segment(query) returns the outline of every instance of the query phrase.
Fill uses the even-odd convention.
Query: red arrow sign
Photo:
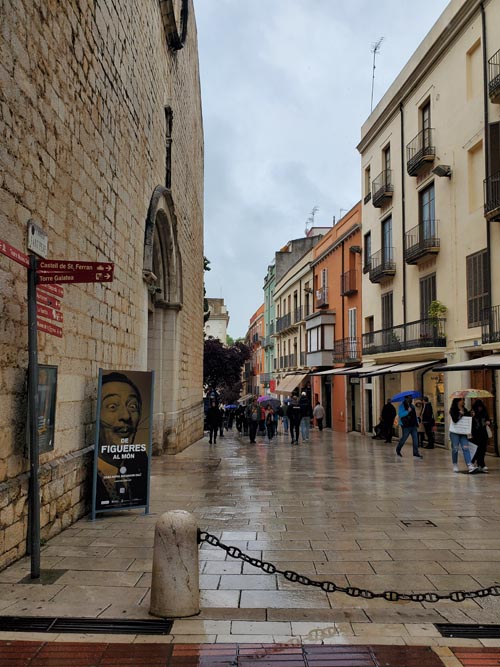
[[[63,334],[62,328],[52,324],[43,320],[38,320],[38,329],[44,332],[57,337],[62,338]]]
[[[63,313],[52,308],[43,305],[37,304],[37,316],[44,317],[51,320],[63,323]]]
[[[105,272],[112,273],[114,269],[114,264],[109,262],[87,262],[83,261],[57,260],[39,260],[37,267],[37,271],[60,272],[82,272],[86,271],[91,272]]]
[[[105,271],[101,272],[82,270],[83,271],[75,270],[74,271],[60,272],[37,272],[37,283],[41,285],[48,283],[82,283],[105,282],[111,282],[113,279],[113,271],[109,272]]]
[[[42,285],[38,286],[37,291],[39,290],[44,292],[47,293],[53,294],[58,297],[62,298],[64,295],[64,288],[61,287],[57,285],[53,285],[47,284],[49,285]]]
[[[60,301],[53,296],[40,291],[37,287],[36,294],[37,303],[46,305],[54,309],[61,310],[62,305]]]
[[[11,259],[28,268],[29,266],[29,256],[23,253],[4,241],[0,239],[0,253],[5,255]]]

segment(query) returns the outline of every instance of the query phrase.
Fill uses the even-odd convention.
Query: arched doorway
[[[179,342],[177,318],[183,302],[182,283],[182,263],[177,238],[177,221],[170,191],[162,186],[157,186],[154,191],[150,203],[146,220],[143,273],[146,294],[148,331],[147,336],[148,343],[147,360],[148,369],[155,370],[155,387],[153,433],[153,452],[158,455],[168,450],[176,451],[176,418],[179,408],[178,384]]]

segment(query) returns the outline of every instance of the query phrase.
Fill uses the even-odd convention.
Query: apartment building
[[[313,401],[320,400],[325,410],[325,425],[341,432],[361,431],[362,423],[361,417],[362,409],[359,378],[346,376],[342,373],[361,363],[361,250],[361,202],[359,202],[327,232],[314,248],[311,266],[313,271],[314,311],[306,320],[307,344],[307,365],[315,371],[311,375]]]
[[[250,395],[258,396],[262,394],[264,389],[261,377],[264,372],[264,349],[262,345],[264,334],[264,304],[262,304],[252,316],[250,320],[245,342],[251,348],[251,357],[245,364],[244,370],[243,387],[243,396],[246,397]]]
[[[313,256],[313,249],[326,229],[312,228],[307,237],[292,241],[276,254],[276,268],[274,298],[276,320],[275,325],[275,369],[277,382],[276,393],[287,396],[297,387],[304,383],[309,371],[306,353],[307,349],[305,320],[313,311],[314,284],[311,263]]]
[[[483,361],[500,347],[500,0],[452,0],[363,126],[358,147],[362,161],[363,277],[362,346],[363,364],[358,370],[366,407],[363,417],[366,424],[377,417],[384,399],[400,390],[417,389],[429,396],[438,419],[438,437],[444,444],[450,392],[470,385],[495,391],[495,369],[479,367],[494,364],[494,358]],[[477,367],[466,371],[451,372],[454,363],[478,360]],[[497,407],[491,398],[487,408],[495,415]]]
[[[275,367],[275,341],[274,337],[275,329],[275,311],[274,296],[276,269],[275,261],[268,266],[268,270],[264,282],[264,338],[262,344],[264,351],[264,372],[261,377],[262,382],[264,389],[264,393],[269,394],[274,393],[276,386],[276,381],[273,375]]]

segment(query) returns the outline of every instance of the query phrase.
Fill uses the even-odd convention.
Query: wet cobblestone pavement
[[[85,518],[48,542],[42,549],[42,570],[58,571],[52,584],[20,583],[30,569],[28,558],[0,572],[0,614],[8,616],[38,616],[119,619],[148,619],[150,579],[154,525],[159,515],[170,509],[183,509],[194,513],[201,529],[253,556],[319,580],[330,580],[340,585],[405,592],[471,590],[500,583],[500,511],[498,500],[499,459],[488,457],[489,475],[454,474],[448,450],[424,451],[424,460],[413,461],[410,450],[403,449],[403,460],[395,456],[394,447],[359,435],[312,431],[310,442],[292,447],[283,434],[270,444],[260,437],[256,446],[227,432],[213,447],[205,438],[177,456],[153,460],[151,515],[123,511],[91,521]],[[317,645],[327,647],[340,665],[345,647],[368,647],[360,660],[375,660],[381,646],[405,649],[400,655],[410,660],[413,648],[452,667],[458,667],[462,658],[451,651],[464,647],[495,650],[500,640],[492,638],[468,639],[442,637],[434,623],[500,623],[500,598],[431,603],[399,602],[353,598],[341,593],[327,593],[263,573],[247,563],[232,559],[222,550],[204,543],[200,550],[201,613],[197,617],[175,621],[170,635],[159,639],[142,635],[34,634],[0,632],[0,640],[49,642],[44,648],[80,641],[93,652],[109,642],[134,646],[139,642],[166,651],[158,660],[177,660],[166,664],[246,664],[238,652],[247,646],[288,644],[287,653],[274,653],[259,657],[259,665],[277,661],[320,666],[326,658]],[[218,646],[234,651],[225,663],[216,660]],[[108,664],[110,648],[89,664]],[[204,663],[197,663],[189,651],[201,651]],[[8,664],[3,643],[0,667]]]

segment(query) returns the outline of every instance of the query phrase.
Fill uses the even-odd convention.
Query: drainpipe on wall
[[[483,1],[480,6],[481,10],[482,32],[483,74],[483,96],[484,118],[484,141],[485,175],[487,179],[490,175],[490,151],[489,128],[489,110],[488,87],[487,48],[486,20],[484,2]],[[486,273],[488,282],[487,287],[487,292],[489,296],[489,330],[492,331],[491,293],[492,279],[490,255],[491,241],[491,237],[490,222],[486,221],[487,256],[486,254],[487,269]],[[492,368],[492,393],[494,394],[493,405],[493,417],[495,426],[493,430],[494,440],[494,447],[496,455],[499,456],[497,408],[496,375],[496,370]]]
[[[404,145],[404,124],[403,103],[401,102],[399,106],[400,112],[400,128],[401,150],[401,183],[402,223],[403,274],[403,295],[402,299],[403,311],[404,339],[406,342],[406,325],[407,319],[406,296],[406,263],[404,260],[405,236],[405,223],[406,219],[405,210],[405,174]]]

